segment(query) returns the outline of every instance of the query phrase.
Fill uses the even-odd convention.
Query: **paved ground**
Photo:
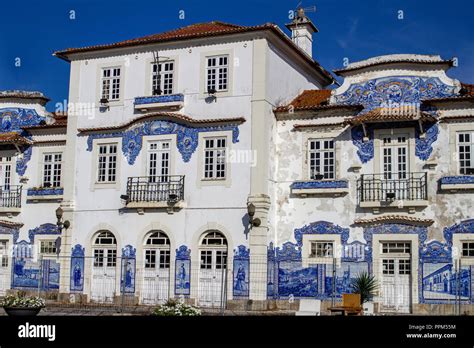
[[[139,306],[135,307],[125,307],[122,312],[120,308],[110,307],[93,307],[49,306],[41,310],[38,316],[146,316],[151,314],[152,307]],[[211,315],[215,316],[219,315],[230,316],[271,316],[282,315],[289,316],[294,315],[294,311],[243,311],[227,310],[223,313],[218,309],[202,310],[204,315]],[[6,315],[5,311],[0,307],[0,316]]]

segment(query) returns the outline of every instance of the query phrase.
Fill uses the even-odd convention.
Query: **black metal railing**
[[[134,202],[177,202],[184,199],[184,176],[172,175],[167,176],[128,177],[126,199],[127,203]]]
[[[13,208],[20,208],[21,206],[21,196],[22,186],[20,185],[3,185],[5,186],[0,186],[0,207]]]
[[[359,202],[386,202],[404,200],[427,200],[428,195],[427,188],[427,173],[423,172],[412,172],[408,173],[396,173],[374,174],[362,175],[357,181],[357,186]]]

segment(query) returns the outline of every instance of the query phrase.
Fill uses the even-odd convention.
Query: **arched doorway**
[[[113,302],[115,294],[116,280],[117,250],[117,243],[114,234],[108,231],[100,231],[93,241],[93,257],[94,255],[92,270],[91,300],[99,302]]]
[[[224,298],[224,292],[226,280],[227,264],[227,240],[221,232],[217,231],[208,231],[203,236],[200,242],[199,249],[199,287],[198,292],[199,304],[203,306],[219,307]]]
[[[161,231],[153,231],[147,237],[144,244],[144,258],[142,298],[142,302],[145,304],[162,304],[169,298],[170,276],[170,241],[167,235]]]

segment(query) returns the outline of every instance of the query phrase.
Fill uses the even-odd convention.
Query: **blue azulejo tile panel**
[[[466,184],[474,184],[474,175],[460,175],[458,176],[446,176],[441,178],[440,181],[441,184],[459,185]]]
[[[187,296],[190,295],[191,266],[190,251],[185,245],[181,245],[176,251],[175,282],[175,295],[183,295]]]
[[[13,132],[23,132],[22,127],[39,125],[41,122],[46,120],[46,118],[38,114],[35,109],[13,108],[0,108],[0,133]]]
[[[345,92],[334,97],[336,103],[352,105],[363,105],[367,111],[378,107],[386,107],[407,104],[415,105],[420,104],[420,100],[447,97],[454,95],[455,86],[451,86],[444,83],[437,77],[402,76],[394,77],[390,76],[370,80],[360,83],[351,84]]]
[[[454,268],[452,263],[424,263],[422,271],[423,293],[424,300],[445,300],[443,301],[455,300],[457,297],[468,302],[471,298],[471,266],[462,266],[458,271]]]
[[[122,293],[131,294],[135,293],[136,275],[136,249],[130,245],[126,245],[122,250],[121,265],[121,285],[120,283]]]
[[[319,181],[298,181],[291,184],[290,188],[293,189],[321,189],[344,188],[348,188],[348,181],[346,180],[323,180]]]
[[[14,257],[12,261],[13,272],[12,273],[12,288],[32,288],[46,290],[52,290],[59,289],[59,283],[60,267],[59,263],[53,260],[42,260],[40,261],[32,258]]]
[[[249,278],[250,260],[249,256],[250,250],[243,245],[240,245],[234,254],[233,269],[233,297],[249,297]]]
[[[63,188],[44,188],[38,189],[32,188],[27,190],[27,195],[30,196],[39,196],[58,195],[63,195]]]
[[[233,143],[238,143],[239,131],[238,126],[234,125],[226,125],[199,127],[191,127],[170,121],[157,120],[140,123],[123,132],[104,133],[98,134],[92,134],[88,136],[87,145],[87,151],[92,151],[93,140],[100,138],[122,138],[122,151],[127,160],[130,165],[134,164],[136,159],[140,152],[143,144],[143,136],[151,135],[172,134],[177,134],[177,147],[182,156],[183,162],[188,162],[198,146],[198,138],[200,132],[232,131],[232,139]]]
[[[71,254],[70,287],[70,292],[82,292],[84,288],[84,260],[85,250],[80,244],[76,244],[72,250]]]
[[[184,95],[182,94],[173,94],[169,95],[150,96],[140,97],[136,97],[134,101],[134,105],[152,104],[157,103],[181,102],[184,101]]]

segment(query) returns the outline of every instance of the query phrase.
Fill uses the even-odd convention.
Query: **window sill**
[[[457,176],[450,176],[442,177],[439,181],[441,190],[447,190],[452,192],[456,192],[458,190],[474,190],[474,175],[459,175]]]
[[[21,207],[0,207],[0,214],[19,214],[21,211]]]
[[[348,180],[319,180],[317,181],[296,181],[291,184],[291,193],[295,195],[302,195],[300,196],[323,194],[333,194],[337,196],[340,195],[347,194],[349,191],[348,184]]]
[[[33,189],[33,188],[27,190],[27,200],[30,201],[36,202],[43,201],[60,201],[62,200],[63,192],[63,188],[53,188]]]

